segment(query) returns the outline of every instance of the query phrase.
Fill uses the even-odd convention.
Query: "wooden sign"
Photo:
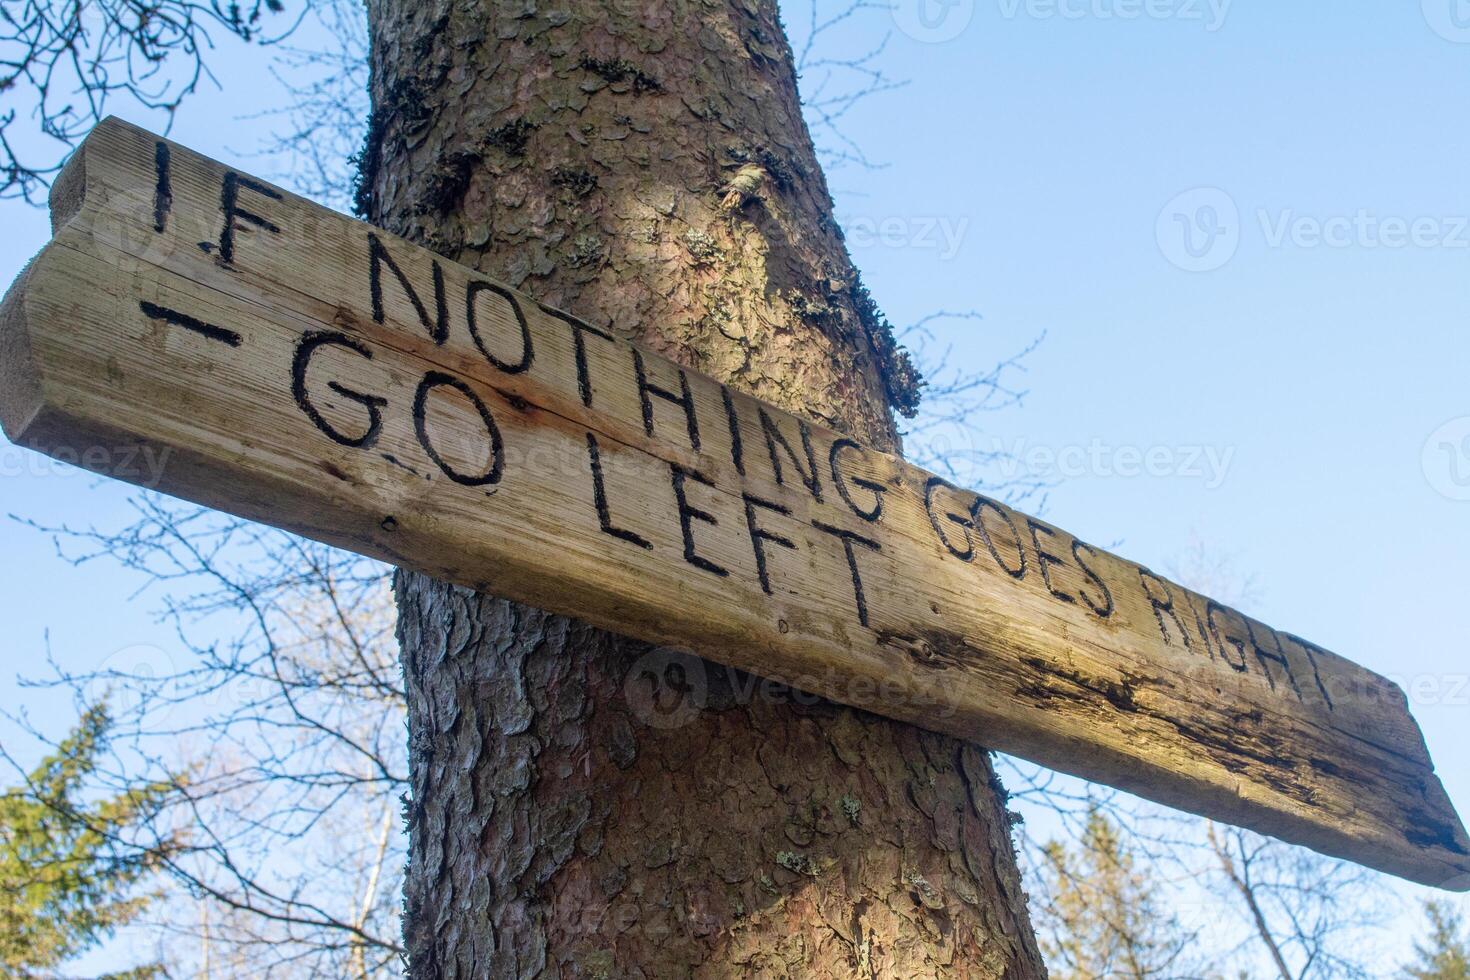
[[[674,645],[763,676],[1430,885],[1470,889],[1470,841],[1440,784],[1402,692],[1390,682],[1294,635],[1267,626],[1037,520],[741,394],[620,339],[615,325],[575,318],[415,246],[116,120],[106,121],[76,154],[51,195],[55,238],[12,287],[0,317],[0,418],[13,441],[139,483],[249,518],[660,644]]]

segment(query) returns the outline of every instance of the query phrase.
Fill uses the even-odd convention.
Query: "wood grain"
[[[1470,890],[1470,842],[1436,775],[1403,693],[1391,682],[1306,641],[1253,620],[1058,529],[747,397],[622,340],[616,324],[585,323],[422,249],[116,120],[107,120],[75,155],[52,195],[54,239],[13,286],[0,313],[0,420],[13,440],[91,469],[657,643],[679,647],[788,684],[1430,885]]]

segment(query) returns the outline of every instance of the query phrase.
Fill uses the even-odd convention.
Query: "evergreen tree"
[[[1195,938],[1166,907],[1147,865],[1142,868],[1117,826],[1096,808],[1090,812],[1079,840],[1072,847],[1054,840],[1044,847],[1044,864],[1040,871],[1047,903],[1036,911],[1042,949],[1053,980],[1149,980],[1202,975],[1187,959]]]
[[[114,796],[101,796],[88,790],[106,749],[110,721],[105,704],[87,710],[67,738],[16,786],[0,795],[0,911],[0,973],[27,978],[45,973],[89,950],[118,927],[133,921],[152,897],[137,890],[165,855],[155,850],[140,850],[126,844],[127,829],[155,814],[167,793],[166,785],[132,787]],[[154,975],[151,967],[126,973],[132,977]]]
[[[1405,974],[1415,980],[1470,980],[1470,938],[1464,933],[1462,916],[1450,903],[1433,899],[1424,904],[1430,925],[1430,936],[1426,942],[1415,944],[1420,962],[1405,968]]]

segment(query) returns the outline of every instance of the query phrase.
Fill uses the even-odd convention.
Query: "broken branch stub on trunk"
[[[12,287],[0,316],[0,419],[13,440],[85,467],[656,643],[674,645],[845,703],[963,737],[1065,771],[1434,886],[1470,889],[1470,842],[1432,767],[1423,739],[1397,686],[1299,637],[1267,626],[1053,527],[627,344],[614,325],[582,321],[404,241],[113,119],[92,133],[52,192],[54,239]]]

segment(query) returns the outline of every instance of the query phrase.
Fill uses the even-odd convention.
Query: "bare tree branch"
[[[218,0],[9,0],[0,6],[0,197],[20,197],[37,204],[68,153],[117,100],[164,114],[170,123],[178,107],[206,80],[214,81],[206,59],[215,46],[214,31],[250,43],[273,44],[291,32],[300,21],[277,17],[287,11],[282,0],[222,3]]]

